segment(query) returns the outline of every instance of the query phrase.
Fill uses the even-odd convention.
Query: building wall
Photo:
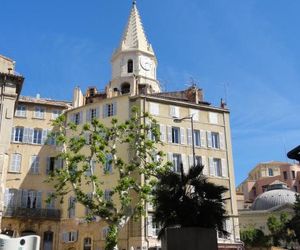
[[[289,163],[279,162],[271,162],[269,163],[261,163],[256,166],[249,174],[247,179],[239,185],[238,190],[244,192],[244,201],[252,201],[259,195],[265,191],[268,185],[277,180],[286,183],[289,188],[294,191],[299,192],[300,188],[300,167],[298,163],[293,165]]]

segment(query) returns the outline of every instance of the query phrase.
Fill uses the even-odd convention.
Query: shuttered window
[[[33,174],[38,174],[39,172],[39,157],[35,155],[33,155],[32,157],[31,155],[30,164],[30,173]]]
[[[16,153],[11,155],[10,164],[9,172],[13,172],[20,173],[21,165],[22,156],[23,155],[19,154]]]

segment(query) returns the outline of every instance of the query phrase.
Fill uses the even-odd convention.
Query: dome
[[[253,210],[267,210],[276,206],[280,205],[289,204],[293,204],[296,200],[295,194],[297,193],[288,189],[272,189],[263,193],[256,198],[251,208]]]

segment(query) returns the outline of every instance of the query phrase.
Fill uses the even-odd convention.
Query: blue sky
[[[300,1],[294,0],[250,0],[246,1],[236,0],[212,0],[208,1],[198,0],[181,1],[177,0],[151,1],[137,0],[146,33],[156,53],[159,62],[158,77],[166,90],[177,90],[185,88],[191,76],[195,79],[199,87],[203,88],[206,100],[217,106],[227,91],[227,99],[231,114],[231,123],[236,180],[239,184],[247,175],[248,171],[258,162],[276,160],[287,161],[286,152],[300,143],[299,115],[300,105],[299,99],[300,87],[300,17],[299,13]],[[95,85],[102,90],[110,78],[110,58],[113,51],[118,45],[129,14],[131,4],[131,0],[90,0],[86,1],[74,0],[53,0],[49,1],[31,0],[1,1],[0,53],[17,61],[17,70],[26,77],[22,95],[34,95],[39,92],[42,97],[49,97],[57,99],[71,99],[73,87],[79,85],[84,90],[89,86]]]

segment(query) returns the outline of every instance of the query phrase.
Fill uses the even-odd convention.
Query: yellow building
[[[0,119],[0,224],[2,219],[4,193],[6,180],[6,176],[8,164],[8,150],[10,143],[10,136],[12,127],[15,104],[18,99],[23,84],[24,78],[15,72],[15,62],[10,59],[0,55]]]
[[[192,164],[192,140],[194,136],[196,160],[204,165],[204,174],[213,182],[228,188],[226,195],[226,206],[229,218],[226,222],[226,227],[231,235],[225,238],[220,235],[218,239],[220,249],[236,249],[240,246],[239,227],[235,190],[229,115],[229,111],[223,103],[219,107],[215,107],[204,101],[202,90],[194,86],[182,91],[172,92],[161,92],[160,84],[156,77],[157,61],[153,48],[146,37],[135,2],[132,7],[128,22],[119,47],[112,55],[112,79],[106,86],[105,92],[98,92],[96,87],[89,88],[84,95],[79,88],[74,89],[73,107],[69,110],[67,103],[51,102],[40,104],[41,100],[34,99],[30,104],[30,116],[25,118],[20,117],[16,118],[14,123],[13,142],[10,151],[10,166],[7,184],[6,214],[2,229],[11,230],[16,234],[29,233],[33,231],[42,237],[42,249],[70,249],[103,250],[107,231],[107,226],[103,220],[99,219],[89,224],[85,222],[86,208],[78,204],[72,195],[65,197],[65,201],[60,208],[57,204],[51,204],[50,208],[44,201],[48,193],[52,190],[50,185],[43,182],[47,177],[46,172],[62,166],[60,161],[54,162],[51,156],[55,154],[56,148],[52,145],[43,145],[52,118],[51,113],[55,110],[64,110],[68,120],[81,125],[97,117],[104,124],[109,125],[112,118],[116,118],[120,121],[124,121],[130,118],[130,111],[132,106],[137,106],[142,111],[148,112],[157,120],[160,127],[161,139],[164,143],[163,150],[173,164],[174,171],[178,171],[181,162],[186,172]],[[124,227],[119,236],[119,249],[129,250],[160,249],[160,243],[157,239],[157,229],[152,220],[152,208],[148,206],[148,215],[137,221],[130,220]],[[107,190],[111,189],[118,177],[111,167],[110,174],[98,172]],[[127,148],[123,148],[119,156],[126,160],[130,157]],[[18,202],[22,205],[19,210],[9,209],[10,202]],[[24,127],[23,137],[24,141],[19,142],[19,132],[18,127]],[[41,109],[45,119],[33,117],[37,111],[37,116],[41,116]],[[184,118],[181,123],[176,123],[173,118]],[[191,130],[191,116],[193,117],[194,135]],[[38,139],[40,143],[33,143]],[[21,108],[16,111],[23,112]],[[39,134],[34,130],[39,129]]]

